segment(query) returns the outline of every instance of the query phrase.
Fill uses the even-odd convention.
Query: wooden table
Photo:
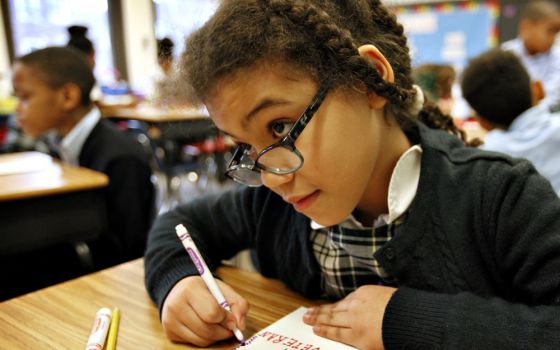
[[[0,155],[0,170],[4,167],[17,163],[22,163],[21,172],[16,172],[9,174],[0,174],[0,201],[8,201],[78,191],[105,187],[108,183],[108,177],[104,174],[87,168],[70,166],[56,161],[49,161],[47,155],[40,155],[35,152],[23,152]],[[27,165],[23,163],[34,162],[36,166],[33,170],[33,165]],[[44,164],[36,165],[38,161]]]
[[[0,218],[0,256],[12,255],[47,247],[59,243],[80,243],[97,237],[107,228],[105,199],[103,188],[108,185],[108,178],[105,174],[81,167],[65,165],[57,161],[53,161],[47,156],[33,151],[0,155]]]
[[[151,166],[154,172],[164,175],[165,186],[162,201],[162,210],[164,211],[174,206],[177,202],[181,202],[180,189],[172,185],[174,178],[192,171],[197,171],[200,180],[196,183],[206,185],[209,179],[224,181],[225,164],[223,153],[211,151],[201,151],[197,154],[186,154],[183,146],[203,143],[207,140],[211,144],[215,141],[219,134],[205,107],[186,107],[182,108],[174,107],[163,107],[147,104],[140,104],[132,107],[120,106],[100,106],[103,117],[120,123],[132,133],[137,134],[137,138],[143,146],[151,161]],[[200,188],[201,192],[206,188]],[[197,150],[201,149],[193,147]]]
[[[105,106],[99,107],[104,118],[120,121],[136,121],[145,124],[138,127],[145,130],[152,140],[173,141],[187,141],[195,139],[202,139],[215,136],[217,133],[207,111],[204,107],[167,108],[148,104],[144,105],[140,104],[132,107],[114,106]]]
[[[157,310],[145,291],[143,277],[143,260],[139,259],[125,264],[0,303],[0,349],[16,350],[21,349],[84,349],[96,311],[102,307],[119,307],[121,315],[117,346],[119,350],[134,349],[200,349],[196,347],[173,343],[166,339],[160,324]],[[247,320],[247,328],[244,333],[246,338],[302,305],[308,306],[317,303],[305,299],[288,290],[281,282],[264,278],[257,273],[246,271],[231,267],[223,267],[218,270],[220,277],[246,298],[251,306]],[[236,345],[235,339],[213,345],[210,349],[230,349]]]
[[[103,116],[109,118],[136,120],[151,123],[176,122],[181,121],[203,119],[209,119],[209,115],[205,108],[188,107],[182,108],[178,108],[160,107],[152,105],[144,105],[140,104],[135,106],[101,106],[100,109]]]

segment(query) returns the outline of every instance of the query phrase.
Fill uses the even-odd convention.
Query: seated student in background
[[[451,65],[435,64],[424,64],[414,68],[412,72],[412,77],[415,83],[421,87],[429,100],[436,104],[444,114],[451,114],[453,107],[452,87],[455,81],[456,74],[454,69]]]
[[[167,106],[172,99],[169,94],[174,92],[176,83],[173,79],[174,65],[174,43],[170,38],[167,37],[157,40],[157,54],[158,70],[153,78],[154,84],[153,102],[158,105]]]
[[[518,32],[518,37],[502,44],[502,49],[514,52],[521,60],[528,72],[532,80],[539,80],[544,84],[545,98],[542,102],[554,110],[560,109],[560,45],[555,45],[556,37],[560,30],[560,5],[557,1],[545,0],[535,0],[527,3],[521,15]]]
[[[318,335],[364,349],[560,349],[560,200],[549,184],[528,161],[467,146],[453,121],[433,105],[425,104],[420,88],[413,86],[409,50],[403,28],[379,0],[231,0],[222,2],[212,18],[188,39],[183,57],[184,83],[192,85],[218,128],[230,135],[238,144],[227,173],[248,186],[201,198],[180,206],[158,218],[150,232],[145,258],[147,290],[160,309],[163,327],[169,339],[204,346],[232,336],[232,323],[243,329],[249,305],[233,288],[218,280],[233,312],[225,312],[211,295],[175,233],[175,225],[184,223],[211,269],[244,249],[253,248],[261,274],[282,280],[289,287],[310,298],[329,298],[323,305],[308,309],[303,319]]]
[[[68,33],[70,37],[67,44],[68,47],[72,47],[82,52],[86,55],[87,61],[92,71],[95,67],[96,62],[95,57],[95,50],[94,46],[92,42],[87,36],[88,28],[84,26],[78,25],[72,25],[67,28]]]
[[[161,76],[163,77],[168,76],[172,72],[174,60],[174,42],[170,38],[166,37],[157,40],[157,59],[158,65],[161,71]]]
[[[91,40],[87,36],[88,28],[84,26],[78,25],[72,25],[67,28],[70,37],[66,46],[74,48],[82,52],[86,57],[88,63],[93,72],[96,64],[95,52],[95,48]],[[102,93],[100,87],[95,83],[91,90],[90,97],[94,102],[102,99]]]
[[[550,181],[556,192],[560,195],[560,114],[552,114],[547,106],[539,103],[543,96],[543,90],[540,81],[531,81],[529,75],[516,55],[511,52],[497,49],[493,49],[471,60],[463,73],[461,85],[464,97],[477,114],[481,125],[490,132],[486,134],[482,148],[489,150],[502,152],[515,157],[522,157],[531,161],[540,173]]]
[[[16,111],[18,123],[26,134],[36,137],[51,131],[55,131],[58,139],[57,152],[64,162],[93,169],[107,174],[110,182],[106,191],[106,201],[109,231],[98,240],[91,243],[95,267],[103,267],[141,256],[144,250],[147,234],[154,211],[154,189],[151,180],[151,170],[145,153],[135,139],[119,130],[109,121],[102,119],[99,109],[90,101],[90,91],[94,83],[92,71],[83,54],[73,48],[63,47],[49,47],[31,53],[16,59],[13,69],[13,87],[19,102]]]
[[[157,40],[157,59],[159,68],[154,78],[154,86],[153,103],[165,107],[191,107],[200,104],[190,86],[185,86],[178,71],[175,62],[174,50],[175,44],[170,38],[166,37]]]

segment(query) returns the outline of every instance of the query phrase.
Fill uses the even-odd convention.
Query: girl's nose
[[[280,175],[265,171],[261,171],[261,180],[264,186],[265,186],[272,189],[280,186],[291,181],[292,181],[293,177],[294,177],[294,173]]]

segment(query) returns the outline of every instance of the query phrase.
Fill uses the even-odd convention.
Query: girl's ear
[[[67,83],[62,87],[63,107],[67,110],[71,110],[75,108],[80,105],[81,101],[81,90],[76,84],[72,83]]]
[[[378,72],[383,79],[390,82],[394,82],[394,73],[392,68],[390,64],[385,57],[375,46],[370,44],[366,44],[359,47],[358,49],[360,56],[364,58],[373,65],[374,65]]]
[[[381,77],[385,80],[389,82],[394,82],[394,73],[392,68],[390,64],[385,57],[375,46],[370,44],[359,46],[358,50],[361,57],[365,58],[368,62],[374,66],[379,73]],[[370,106],[377,109],[382,108],[387,102],[384,98],[377,95],[378,94],[370,93],[369,92]]]

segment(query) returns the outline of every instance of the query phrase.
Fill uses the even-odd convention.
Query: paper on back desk
[[[49,155],[38,152],[21,152],[23,153],[4,154],[0,155],[0,176],[5,175],[10,175],[41,171],[52,165],[52,159]]]
[[[246,345],[237,347],[232,350],[283,350],[287,349],[292,350],[351,350],[356,348],[321,337],[314,334],[311,326],[304,324],[302,318],[306,309],[301,307],[286,316],[260,331],[246,341]]]

